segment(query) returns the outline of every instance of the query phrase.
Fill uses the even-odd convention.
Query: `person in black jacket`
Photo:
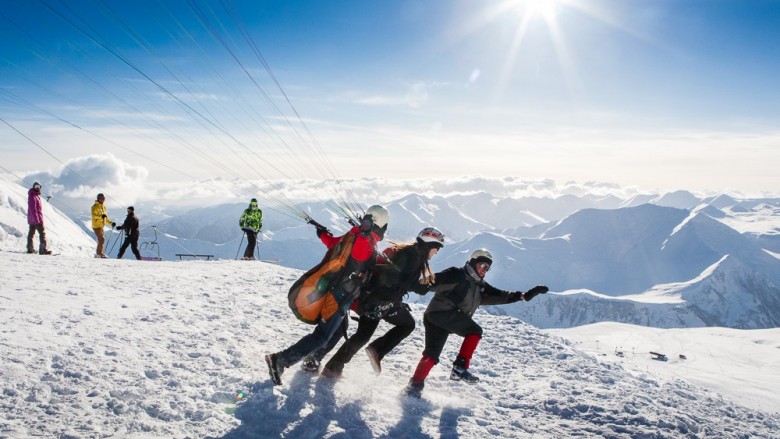
[[[142,260],[138,247],[138,242],[140,235],[139,229],[140,223],[138,219],[135,215],[133,206],[129,206],[127,209],[127,216],[122,225],[117,227],[117,230],[125,230],[125,238],[118,254],[118,259],[122,259],[125,252],[129,245],[131,249],[137,260]]]
[[[476,383],[480,379],[468,371],[471,358],[482,336],[482,328],[471,318],[480,305],[491,305],[512,303],[522,300],[529,301],[539,294],[545,294],[549,289],[545,286],[537,286],[526,292],[516,292],[500,290],[485,282],[484,278],[493,261],[492,255],[486,249],[480,249],[473,252],[465,266],[449,268],[437,274],[435,282],[429,287],[420,287],[434,290],[435,294],[424,313],[425,343],[423,354],[409,383],[405,389],[407,395],[420,398],[424,385],[424,381],[433,366],[439,362],[439,357],[450,334],[456,334],[464,338],[461,347],[452,367],[450,380],[462,380],[468,383]]]
[[[414,244],[402,244],[389,247],[383,252],[385,261],[380,261],[357,303],[356,311],[360,317],[356,332],[345,342],[323,368],[322,375],[330,377],[340,377],[344,367],[369,340],[382,319],[395,326],[387,332],[373,341],[365,350],[376,374],[381,373],[381,360],[403,340],[411,334],[415,327],[415,320],[411,314],[408,305],[402,302],[404,296],[421,283],[426,286],[435,280],[428,262],[443,246],[444,236],[440,231],[432,227],[426,227],[418,235]]]

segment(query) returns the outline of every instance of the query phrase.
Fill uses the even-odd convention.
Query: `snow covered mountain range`
[[[493,312],[512,315],[541,328],[568,327],[604,321],[613,321],[664,328],[714,326],[741,328],[780,327],[780,199],[739,200],[726,196],[699,198],[686,191],[655,196],[637,196],[623,201],[615,196],[567,195],[556,198],[496,198],[484,192],[446,197],[428,197],[412,194],[385,204],[391,213],[388,240],[410,241],[423,226],[434,225],[445,233],[448,245],[431,261],[435,270],[462,264],[475,248],[488,248],[496,259],[487,280],[498,288],[527,290],[537,284],[546,284],[554,293],[525,306],[499,307]],[[156,225],[160,255],[167,260],[177,260],[177,253],[212,254],[221,259],[234,259],[245,244],[238,223],[244,204],[227,204],[194,209],[166,217],[155,213],[156,218],[145,219],[143,209],[135,209],[142,221],[142,242],[154,241],[151,225]],[[323,249],[310,226],[266,206],[264,210],[264,225],[258,251],[260,259],[279,261],[281,265],[306,270],[321,259]],[[13,183],[0,181],[0,248],[24,250],[26,189]],[[51,243],[59,252],[84,255],[91,253],[90,235],[73,229],[73,224],[49,203],[45,206]],[[302,203],[303,210],[338,234],[349,226],[337,213],[328,210],[320,203]],[[58,246],[59,223],[68,223],[67,232],[80,236],[78,247]],[[111,248],[115,256],[120,237],[116,234]],[[411,297],[410,301],[427,302],[428,298]],[[142,252],[151,253],[155,248],[146,246]]]

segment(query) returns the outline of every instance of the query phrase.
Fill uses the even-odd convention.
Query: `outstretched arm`
[[[532,300],[537,295],[546,293],[549,289],[545,286],[537,286],[526,292],[517,291],[513,292],[512,291],[500,290],[486,283],[482,298],[482,304],[487,305],[505,304],[512,303],[523,300],[528,301]]]

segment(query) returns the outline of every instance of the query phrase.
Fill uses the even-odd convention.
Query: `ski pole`
[[[119,240],[119,236],[116,236],[112,245],[108,252],[109,254],[109,256],[112,252],[114,247]],[[123,241],[124,243],[124,238]]]
[[[244,235],[245,237],[246,233],[245,230],[242,235],[241,240],[236,253],[235,259],[237,260],[238,258],[238,254],[240,251],[241,247],[243,243]]]
[[[108,236],[105,243],[104,250],[110,254],[111,249],[110,248],[111,241],[113,236],[112,235],[114,234],[112,234]],[[104,253],[105,255],[105,252]]]

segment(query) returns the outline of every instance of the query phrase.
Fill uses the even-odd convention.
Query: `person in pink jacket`
[[[36,253],[33,245],[33,241],[36,231],[39,233],[39,246],[38,253],[42,255],[49,255],[53,253],[47,249],[47,243],[44,225],[44,219],[42,209],[42,202],[40,197],[41,189],[40,183],[35,182],[28,192],[28,207],[27,214],[29,229],[27,240],[27,253]]]

